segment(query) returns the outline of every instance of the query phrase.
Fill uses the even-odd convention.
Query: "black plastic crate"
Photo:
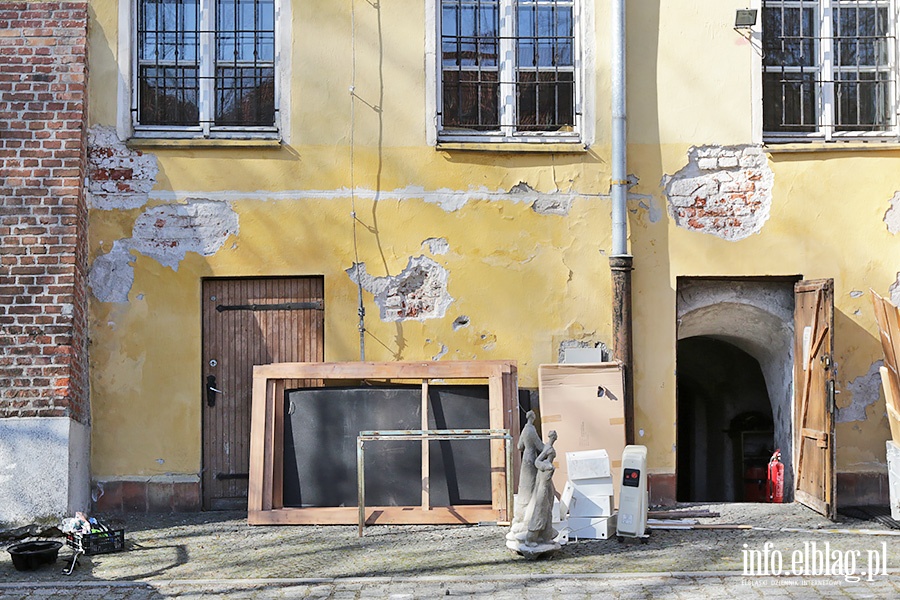
[[[86,534],[80,533],[67,533],[66,536],[68,546],[77,552],[81,552],[87,555],[115,552],[123,550],[125,546],[124,539],[124,529],[114,529],[109,531]]]

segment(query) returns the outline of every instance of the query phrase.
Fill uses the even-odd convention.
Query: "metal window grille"
[[[275,123],[275,0],[137,0],[137,74],[136,124],[143,126],[201,127],[208,131],[210,127],[273,127]]]
[[[441,102],[440,116],[442,132],[488,132],[510,135],[520,133],[573,132],[577,117],[575,10],[574,0],[442,0],[440,20]]]
[[[763,48],[763,110],[764,130],[768,135],[807,136],[830,138],[838,136],[895,133],[897,102],[895,39],[896,14],[893,0],[764,0],[762,4]]]

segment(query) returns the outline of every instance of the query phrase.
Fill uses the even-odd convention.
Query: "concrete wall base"
[[[11,417],[0,419],[0,526],[19,526],[37,522],[56,521],[77,511],[87,511],[90,506],[90,428],[67,417]]]

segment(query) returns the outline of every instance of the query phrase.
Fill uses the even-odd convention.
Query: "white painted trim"
[[[116,127],[118,136],[122,141],[130,138],[133,133],[133,127],[131,111],[133,82],[133,60],[134,50],[132,46],[133,30],[132,17],[134,13],[134,0],[119,0],[118,7],[117,57],[118,71],[117,104],[117,120]]]
[[[762,89],[763,85],[762,68],[762,0],[753,0],[750,4],[750,8],[758,10],[758,24],[750,31],[751,63],[751,141],[755,144],[763,144],[763,100]]]
[[[438,88],[437,79],[440,72],[439,63],[440,54],[437,49],[438,29],[438,21],[436,17],[437,10],[440,0],[424,0],[425,10],[424,20],[425,26],[425,90],[426,144],[434,147],[437,143],[437,114],[440,107],[437,92]]]

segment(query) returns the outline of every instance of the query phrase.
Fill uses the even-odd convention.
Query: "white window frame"
[[[573,51],[574,95],[574,128],[566,132],[515,131],[515,42],[514,38],[515,26],[512,0],[500,0],[500,24],[499,77],[501,82],[498,98],[501,126],[499,131],[441,130],[442,92],[441,20],[442,0],[426,0],[426,72],[427,82],[426,109],[428,117],[427,141],[429,145],[477,143],[500,144],[582,144],[588,147],[593,141],[593,79],[587,75],[593,72],[594,58],[592,44],[587,43],[587,32],[594,32],[589,0],[572,0],[574,45]]]
[[[120,138],[177,139],[202,139],[279,140],[287,142],[289,129],[291,68],[290,63],[290,42],[291,0],[275,0],[275,54],[274,59],[275,81],[274,99],[275,117],[273,126],[215,126],[209,117],[214,110],[214,86],[212,77],[215,61],[211,59],[200,59],[201,81],[199,93],[200,124],[195,126],[141,125],[138,121],[137,105],[138,99],[138,53],[137,32],[138,0],[119,0],[118,41],[118,56],[119,72],[117,130]],[[201,56],[214,57],[214,25],[214,0],[201,0],[200,48]]]
[[[765,143],[857,141],[897,141],[900,131],[898,120],[900,113],[900,98],[898,94],[898,45],[896,41],[900,1],[889,0],[888,69],[892,74],[889,89],[891,104],[890,125],[881,131],[835,131],[835,75],[842,70],[834,61],[835,44],[833,38],[833,12],[838,0],[818,0],[818,10],[816,16],[819,35],[814,47],[816,55],[815,65],[818,80],[824,83],[816,89],[814,102],[816,113],[815,131],[806,132],[781,132],[765,130],[763,116],[765,98],[763,92],[764,70],[762,57],[756,61],[758,65],[754,84],[759,100],[756,104],[759,108],[755,115]],[[764,19],[762,15],[762,0],[756,0],[753,5],[760,9],[760,22],[758,36],[760,54],[764,51],[763,36]],[[799,1],[785,0],[785,4],[800,7]],[[863,6],[876,4],[863,1]]]

